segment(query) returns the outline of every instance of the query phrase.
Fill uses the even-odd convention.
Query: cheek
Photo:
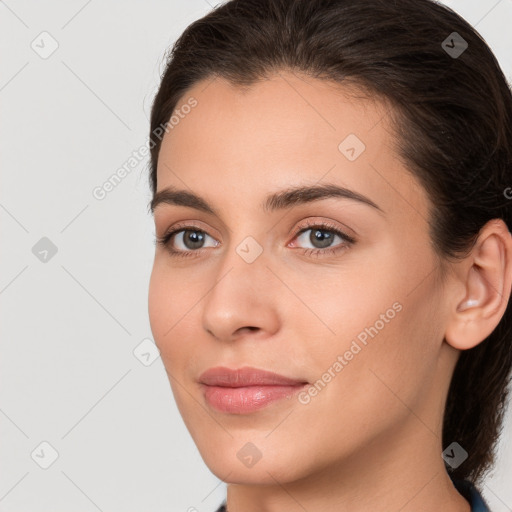
[[[208,290],[204,283],[200,282],[197,276],[195,282],[191,277],[191,272],[181,269],[171,269],[165,260],[156,258],[151,275],[148,293],[148,309],[150,325],[155,343],[159,350],[166,371],[169,377],[174,377],[180,382],[188,381],[191,376],[186,374],[198,367],[197,362],[201,355],[205,336],[201,331],[201,319],[198,315],[204,297]],[[170,384],[174,387],[172,379]]]
[[[169,321],[168,314],[172,305],[171,295],[163,273],[160,268],[157,262],[155,261],[150,278],[148,294],[148,311],[150,324],[156,345],[161,349],[160,345],[166,331],[169,327]]]
[[[186,307],[188,303],[187,292],[191,288],[182,285],[179,277],[169,271],[162,262],[156,260],[150,278],[148,294],[148,306],[149,320],[155,343],[159,349],[166,367],[171,355],[180,345],[172,342],[187,323],[187,310],[190,306]]]
[[[364,272],[349,272],[337,275],[335,279],[320,279],[315,282],[324,284],[322,290],[297,286],[296,291],[320,318],[311,320],[313,315],[294,312],[290,305],[289,318],[295,320],[296,332],[301,333],[303,349],[299,360],[307,361],[309,381],[318,382],[318,402],[327,406],[338,401],[337,396],[347,396],[352,390],[358,397],[352,405],[361,413],[374,407],[379,411],[389,405],[388,400],[397,401],[394,392],[407,402],[414,402],[420,397],[422,385],[435,373],[436,356],[442,337],[442,319],[439,314],[441,296],[432,278],[425,278],[422,268],[431,268],[427,262],[406,262],[391,258],[365,262]],[[422,281],[421,287],[415,288],[414,283]],[[353,399],[345,398],[347,406]]]
[[[396,279],[383,279],[384,286],[372,293],[362,290],[347,297],[335,299],[328,303],[330,314],[324,309],[323,320],[335,331],[335,335],[317,335],[326,331],[318,321],[315,331],[313,324],[297,324],[307,348],[303,355],[308,364],[312,393],[308,396],[304,394],[295,414],[297,431],[313,427],[318,438],[322,439],[320,448],[313,439],[308,440],[308,449],[328,459],[337,457],[367,443],[371,439],[406,421],[413,410],[422,417],[421,408],[436,372],[435,334],[432,327],[433,313],[424,296],[408,294],[409,289],[396,287]],[[323,417],[321,424],[316,420]],[[290,429],[294,428],[288,419]]]

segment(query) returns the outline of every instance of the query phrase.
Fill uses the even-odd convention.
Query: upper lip
[[[290,378],[271,372],[251,367],[245,367],[237,369],[232,369],[224,367],[215,367],[207,370],[200,375],[199,380],[202,383],[210,386],[231,387],[263,386],[274,385],[290,386],[307,383],[303,380]]]

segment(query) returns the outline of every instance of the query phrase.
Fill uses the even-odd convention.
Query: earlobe
[[[465,292],[464,297],[453,302],[453,310],[450,315],[445,334],[445,339],[448,344],[460,350],[467,350],[477,345],[489,336],[499,323],[506,309],[510,297],[512,278],[512,241],[510,233],[504,222],[500,219],[493,219],[483,227],[470,255],[460,262],[461,267],[469,270],[459,273]]]

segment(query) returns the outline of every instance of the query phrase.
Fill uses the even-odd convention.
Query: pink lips
[[[206,371],[200,376],[199,381],[202,385],[205,398],[209,405],[222,412],[237,414],[249,413],[260,409],[279,399],[289,398],[305,386],[308,382],[289,378],[270,372],[250,367],[246,367],[234,370],[223,367],[215,367]]]

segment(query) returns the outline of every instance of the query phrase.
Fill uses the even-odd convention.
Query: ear
[[[477,240],[469,255],[455,265],[459,291],[454,294],[454,300],[449,303],[450,311],[445,334],[445,341],[456,349],[463,350],[473,348],[489,336],[499,323],[506,309],[511,294],[512,278],[512,235],[502,219],[492,219],[481,229]]]

